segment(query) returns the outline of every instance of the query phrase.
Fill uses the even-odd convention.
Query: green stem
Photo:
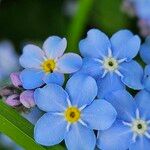
[[[92,5],[94,1],[95,0],[79,0],[78,9],[75,16],[74,17],[70,25],[70,28],[69,29],[67,39],[68,37],[68,51],[77,52],[78,45],[79,39],[83,33],[84,31],[85,26],[89,16],[88,15],[90,12],[91,7],[92,9]]]

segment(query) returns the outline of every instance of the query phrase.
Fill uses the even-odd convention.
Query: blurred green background
[[[98,28],[103,31],[110,36],[115,32],[121,29],[127,28],[131,30],[135,33],[139,33],[136,24],[136,20],[128,17],[121,10],[122,0],[0,0],[0,40],[10,40],[14,45],[17,52],[21,53],[23,45],[29,42],[40,44],[50,35],[58,35],[67,38],[68,42],[68,46],[67,51],[71,51],[78,52],[78,44],[79,40],[85,36],[88,29],[93,28]],[[4,150],[1,145],[0,150]],[[7,149],[12,149],[11,147]]]
[[[77,45],[79,40],[86,32],[90,28],[98,28],[110,35],[116,31],[120,29],[125,28],[132,29],[132,31],[137,32],[135,20],[130,19],[121,12],[121,6],[122,0],[61,0],[1,0],[0,7],[0,39],[10,39],[14,43],[17,50],[19,51],[24,43],[31,41],[33,42],[40,41],[40,42],[44,40],[50,35],[57,35],[64,36],[68,38],[68,48],[71,52],[73,49],[77,49]]]

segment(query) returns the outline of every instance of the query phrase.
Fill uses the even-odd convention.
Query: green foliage
[[[79,52],[77,51],[78,47],[78,43],[81,36],[84,32],[84,28],[86,28],[86,25],[89,18],[88,16],[90,12],[93,5],[94,0],[79,0],[78,7],[78,9],[75,16],[74,17],[71,23],[68,33],[68,45],[69,43],[68,50],[70,51]]]
[[[47,148],[45,148],[40,145],[36,144],[33,138],[33,136],[34,126],[29,122],[25,119],[13,109],[8,106],[1,101],[3,100],[0,100],[0,131],[8,136],[18,144],[24,148],[24,149],[29,150],[46,150]],[[57,146],[48,148],[50,150],[63,150],[65,149],[61,146],[59,145]]]

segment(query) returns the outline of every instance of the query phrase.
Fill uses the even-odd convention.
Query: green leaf
[[[34,149],[37,150],[47,150],[45,149],[54,150],[64,150],[64,148],[60,145],[54,147],[46,148],[42,146],[37,144],[34,140],[33,136],[34,126],[28,121],[24,118],[15,110],[11,108],[5,104],[4,104],[2,100],[0,100],[0,132],[1,132],[8,136],[13,140],[19,145],[25,149],[28,150]]]
[[[84,32],[84,28],[86,27],[86,23],[88,19],[88,14],[89,14],[91,9],[93,5],[92,5],[94,1],[95,0],[79,0],[78,7],[77,11],[70,25],[70,27],[68,33],[68,51],[77,52],[78,45],[79,39]]]
[[[95,13],[97,15],[93,16],[94,23],[97,24],[98,28],[106,33],[109,33],[111,35],[117,31],[121,29],[128,28],[130,27],[130,23],[128,17],[121,11],[122,1],[123,0],[114,0],[116,1],[110,0],[97,0],[95,3],[94,7]]]

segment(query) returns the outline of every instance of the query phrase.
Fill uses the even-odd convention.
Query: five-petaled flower
[[[110,103],[105,100],[99,99],[95,99],[97,92],[97,88],[96,81],[92,77],[82,74],[78,74],[72,76],[68,81],[66,85],[66,91],[61,86],[54,84],[49,84],[42,88],[36,89],[34,97],[35,97],[35,101],[38,107],[42,110],[48,112],[41,117],[35,126],[34,135],[36,142],[43,145],[47,146],[51,146],[60,143],[64,138],[67,148],[70,150],[94,150],[96,143],[96,137],[93,130],[106,130],[112,125],[115,120],[117,115],[116,111]]]
[[[113,125],[112,127],[107,130],[103,131],[99,131],[98,143],[98,147],[105,150],[128,150],[126,149],[133,150],[149,150],[150,146],[150,102],[149,104],[150,97],[150,93],[144,90],[140,91],[134,98],[126,91],[125,90],[121,90],[113,93],[108,96],[107,99],[116,109],[118,114],[117,117],[116,121]]]
[[[110,39],[102,32],[99,30],[95,29],[91,29],[87,34],[87,38],[84,39],[80,41],[79,46],[81,54],[84,57],[83,61],[83,65],[80,71],[79,72],[87,73],[96,79],[98,86],[98,97],[103,97],[109,92],[117,90],[124,89],[126,85],[131,88],[135,89],[139,89],[138,90],[143,88],[141,81],[142,81],[143,74],[143,70],[142,68],[136,61],[132,60],[138,53],[138,52],[140,48],[140,43],[141,43],[140,39],[137,35],[133,35],[130,31],[126,30],[121,30],[113,35]]]
[[[76,54],[72,53],[63,54],[66,48],[67,44],[67,42],[65,38],[61,38],[57,36],[51,36],[44,42],[43,46],[43,50],[42,50],[37,46],[30,44],[24,47],[22,56],[20,58],[20,63],[25,69],[21,72],[20,77],[21,80],[24,88],[27,89],[33,89],[41,86],[45,83],[56,83],[60,85],[62,85],[64,81],[64,73],[73,73],[80,69],[80,68],[82,64],[82,60],[80,56]]]

